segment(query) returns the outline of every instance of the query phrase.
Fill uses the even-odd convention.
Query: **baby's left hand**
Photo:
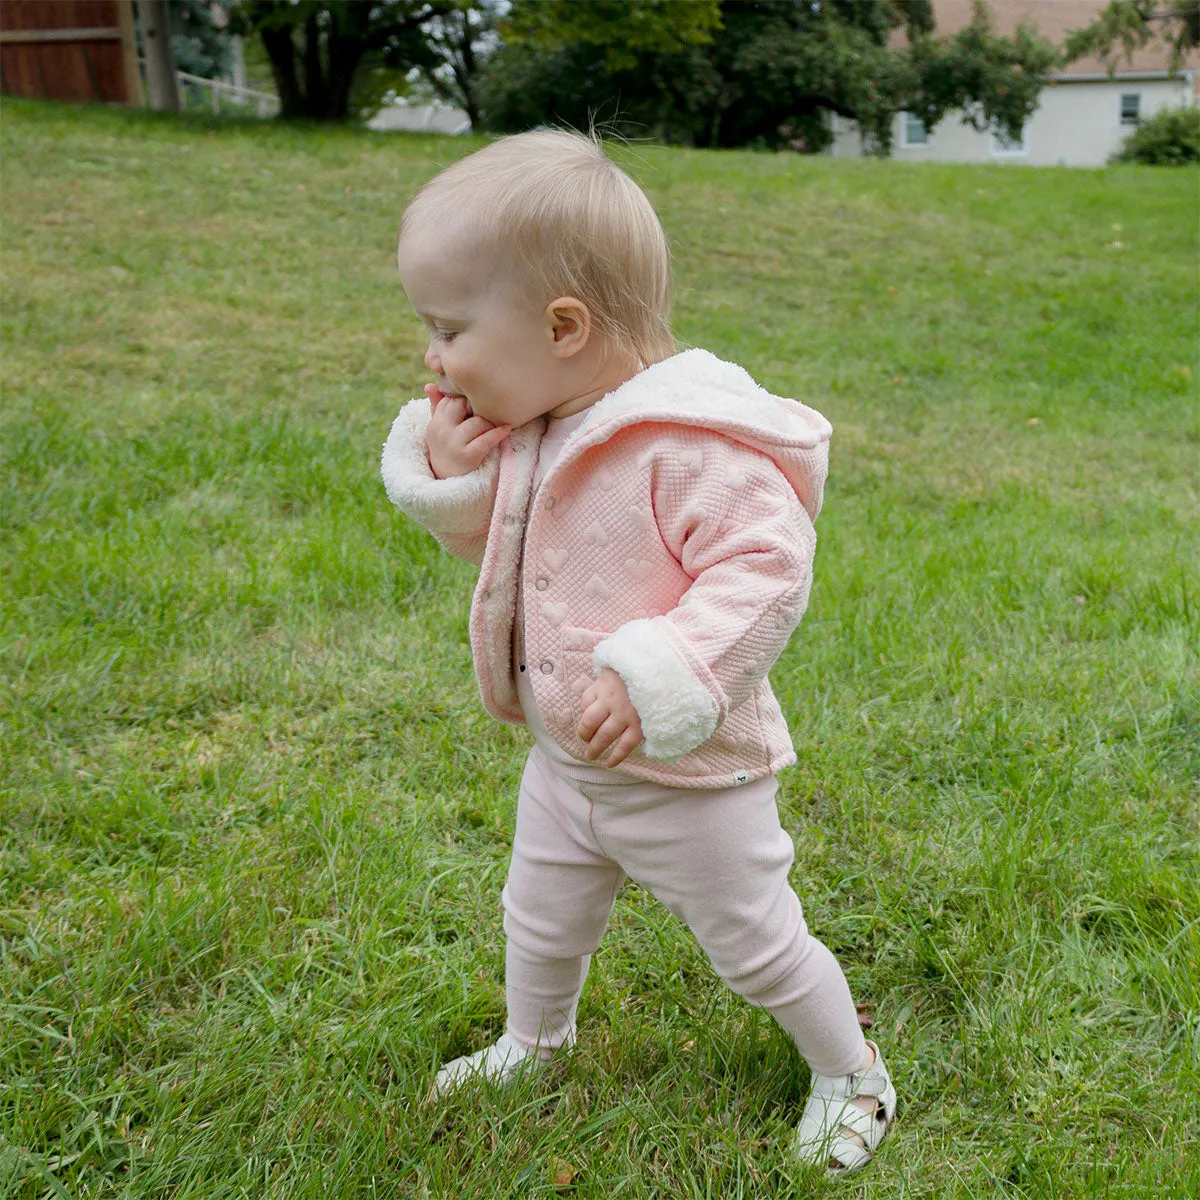
[[[612,668],[606,667],[581,696],[582,717],[577,730],[579,738],[586,744],[585,759],[593,762],[609,749],[608,757],[602,765],[612,769],[623,762],[644,739],[639,716],[630,699],[624,682]]]

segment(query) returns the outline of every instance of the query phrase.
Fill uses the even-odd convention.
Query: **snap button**
[[[548,675],[553,673],[554,669],[554,664],[549,660],[545,660],[540,663],[540,669],[542,673]]]
[[[545,591],[549,586],[549,579],[545,576],[538,576],[535,582],[535,588],[539,591]]]
[[[549,510],[554,508],[556,503],[556,497],[550,494],[545,501],[545,508]]]

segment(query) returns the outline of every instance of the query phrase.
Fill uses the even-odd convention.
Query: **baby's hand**
[[[495,426],[484,418],[471,414],[464,397],[445,396],[436,385],[430,384],[424,388],[431,404],[431,417],[426,429],[427,454],[433,474],[440,479],[467,474],[477,469],[488,455],[510,432],[510,426]]]
[[[585,759],[592,761],[598,759],[608,748],[609,754],[603,765],[609,768],[617,767],[644,740],[639,715],[630,700],[624,681],[613,669],[606,667],[581,696],[582,717],[577,730],[579,738],[587,744]]]

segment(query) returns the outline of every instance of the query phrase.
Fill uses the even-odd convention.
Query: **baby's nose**
[[[424,364],[430,371],[440,374],[440,359],[435,350],[432,341],[427,348],[424,357]]]

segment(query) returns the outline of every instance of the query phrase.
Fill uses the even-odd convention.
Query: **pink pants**
[[[779,822],[774,776],[731,789],[681,789],[649,783],[598,784],[568,782],[539,748],[528,757],[519,793],[512,861],[503,897],[505,915],[508,1033],[519,1043],[546,1055],[574,1038],[576,1009],[592,953],[598,946],[617,892],[627,875],[649,890],[689,927],[723,979],[738,994],[769,1011],[792,1038],[813,1072],[839,1076],[861,1069],[866,1047],[846,979],[829,949],[808,934],[799,901],[787,879],[795,850]]]

